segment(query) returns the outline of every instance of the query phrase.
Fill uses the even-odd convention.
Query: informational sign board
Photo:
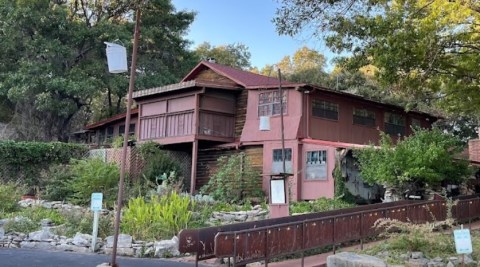
[[[102,209],[103,194],[101,193],[92,193],[91,198],[91,210],[94,211],[101,211]]]
[[[271,204],[285,204],[286,202],[285,180],[281,179],[275,180],[272,179],[270,182],[271,188]]]
[[[457,254],[468,254],[472,253],[472,246],[471,237],[469,229],[457,229],[459,230],[454,230],[454,238],[456,250]]]

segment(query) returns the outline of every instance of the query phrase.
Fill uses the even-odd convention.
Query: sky
[[[298,36],[293,38],[289,36],[280,36],[276,33],[275,24],[270,21],[274,18],[276,7],[280,5],[274,0],[171,0],[177,11],[185,10],[198,12],[194,21],[190,26],[187,38],[193,42],[192,49],[204,42],[208,42],[214,46],[241,43],[247,46],[251,54],[250,60],[253,67],[257,67],[260,69],[267,64],[271,65],[277,63],[285,56],[292,56],[296,51],[304,46],[316,50],[324,55],[327,59],[327,65],[334,56],[323,44],[320,40],[311,38],[307,36]]]

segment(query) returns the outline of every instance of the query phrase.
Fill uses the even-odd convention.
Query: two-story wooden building
[[[345,155],[348,148],[378,143],[381,130],[394,136],[410,135],[412,125],[429,128],[436,118],[428,114],[412,111],[406,112],[400,107],[369,100],[362,97],[303,83],[282,82],[283,95],[280,96],[278,79],[249,72],[210,62],[205,61],[198,64],[180,83],[134,92],[134,99],[138,105],[137,142],[154,141],[160,143],[166,149],[188,152],[191,157],[190,192],[194,193],[202,186],[208,182],[208,171],[210,166],[214,166],[217,158],[241,150],[251,157],[253,164],[262,171],[263,186],[266,191],[270,175],[280,173],[283,167],[282,160],[282,144],[280,102],[282,97],[283,109],[285,156],[287,172],[293,174],[290,179],[291,199],[296,200],[305,200],[323,197],[334,197],[334,187],[333,168]],[[259,130],[260,119],[263,115],[270,117],[270,131]],[[348,178],[348,171],[343,175]]]

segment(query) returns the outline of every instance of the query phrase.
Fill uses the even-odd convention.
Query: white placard
[[[94,211],[101,211],[102,209],[103,194],[101,193],[92,193],[91,198],[91,210]]]
[[[270,183],[271,200],[271,204],[286,204],[285,183],[283,179],[279,179],[281,180],[271,180]]]
[[[469,229],[461,229],[457,230],[454,230],[454,237],[456,250],[457,254],[468,254],[472,253],[472,246],[471,237]]]

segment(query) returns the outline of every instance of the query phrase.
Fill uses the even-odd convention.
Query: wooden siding
[[[211,175],[216,171],[217,167],[217,159],[223,156],[230,156],[241,152],[245,152],[246,156],[249,157],[252,167],[256,169],[260,174],[263,166],[263,148],[260,146],[253,146],[251,147],[244,147],[239,150],[233,149],[200,149],[198,153],[197,169],[196,176],[196,190],[199,190],[202,186],[207,184]],[[263,177],[259,176],[259,185],[261,185]]]
[[[200,114],[199,134],[214,136],[227,137],[233,137],[234,133],[234,116],[232,115],[220,113],[205,111],[201,111]]]
[[[238,86],[237,84],[230,79],[217,73],[210,69],[207,69],[202,71],[194,78],[198,81],[205,81],[221,83],[233,86]]]
[[[145,140],[179,136],[192,135],[194,134],[193,123],[193,119],[194,111],[184,111],[186,112],[181,112],[164,115],[160,115],[148,117],[142,117],[140,120],[140,136],[139,140]]]
[[[242,92],[238,95],[237,99],[237,103],[235,117],[235,137],[241,138],[240,137],[241,135],[245,124],[246,118],[247,108],[248,90],[242,90]]]
[[[347,97],[334,96],[321,93],[310,95],[307,111],[308,116],[309,136],[313,139],[340,142],[359,144],[363,144],[378,143],[380,138],[379,131],[385,131],[384,117],[386,112],[390,112],[400,114],[405,117],[406,124],[405,127],[407,135],[411,134],[410,126],[411,118],[420,119],[422,127],[430,128],[432,122],[427,120],[427,118],[420,115],[406,113],[399,108],[394,110],[392,109],[385,109],[384,107],[357,100],[348,99]],[[338,120],[329,119],[318,117],[312,115],[312,99],[316,99],[325,100],[333,103],[338,104]],[[375,126],[366,126],[353,123],[353,112],[354,108],[366,109],[375,112]]]

